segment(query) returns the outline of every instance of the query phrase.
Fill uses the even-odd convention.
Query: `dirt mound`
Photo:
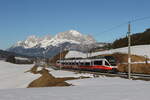
[[[131,64],[131,72],[133,73],[137,73],[150,74],[150,64]],[[128,65],[126,64],[121,64],[119,65],[118,66],[118,70],[121,72],[128,72]]]
[[[128,54],[120,53],[116,53],[112,54],[107,54],[102,56],[112,56],[117,59],[117,63],[127,63],[128,61]],[[143,62],[147,59],[145,57],[136,55],[131,55],[131,61],[134,62]],[[148,58],[147,60],[149,60]]]
[[[132,55],[131,56],[131,61],[134,62],[146,62],[142,64],[131,64],[131,70],[133,73],[137,73],[150,74],[150,64],[149,64],[146,63],[148,59],[149,61],[149,59],[142,56]],[[115,54],[111,54],[108,56],[112,56],[116,58],[117,60],[118,66],[118,70],[122,72],[127,72],[128,70],[128,63],[127,65],[128,61],[128,54],[118,53],[113,53]]]
[[[69,86],[72,84],[68,84],[67,82],[64,81],[70,80],[77,79],[79,78],[70,77],[60,78],[56,78],[51,74],[50,74],[48,70],[44,68],[42,70],[38,71],[37,72],[37,67],[35,66],[34,65],[32,69],[31,67],[30,73],[31,72],[35,74],[41,74],[42,76],[35,80],[31,82],[28,86],[28,88],[35,87],[45,87],[60,86]]]

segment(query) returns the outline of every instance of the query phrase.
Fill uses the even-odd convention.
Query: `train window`
[[[77,63],[76,61],[76,65],[79,65],[78,61]]]
[[[105,65],[109,66],[109,63],[105,61]]]
[[[102,65],[102,61],[94,61],[94,65]]]
[[[116,59],[112,56],[105,56],[106,60],[111,63],[115,63],[116,61]]]
[[[85,62],[85,65],[89,66],[90,64],[90,62]]]
[[[80,65],[84,65],[83,61],[82,63],[81,61]]]
[[[72,62],[72,65],[75,65],[75,62]]]

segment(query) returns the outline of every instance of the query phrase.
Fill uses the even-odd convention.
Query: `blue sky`
[[[149,9],[150,11],[150,0],[0,0],[0,49],[5,49],[9,47],[17,41],[26,39],[27,36],[32,35],[43,36],[48,34],[55,35],[56,33],[66,31],[72,29],[78,30],[79,32],[92,35],[97,41],[102,42],[111,42],[116,39],[120,37],[125,36],[127,31],[127,25],[125,24],[120,27],[110,31],[106,31],[117,25],[127,22],[127,21],[148,16],[150,16]],[[139,21],[132,24],[132,33],[144,31],[146,28],[150,28],[150,19]]]

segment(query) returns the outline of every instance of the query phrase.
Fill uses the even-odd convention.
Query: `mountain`
[[[29,36],[26,40],[18,42],[8,49],[6,50],[13,52],[19,53],[20,54],[24,54],[30,56],[43,57],[43,56],[47,57],[51,57],[55,55],[61,51],[66,50],[76,50],[80,51],[85,52],[90,49],[95,47],[99,47],[103,46],[103,42],[102,44],[96,42],[96,41],[92,36],[88,35],[81,34],[81,33],[75,30],[68,30],[70,31],[61,32],[52,37],[53,36],[48,35],[40,38],[41,37],[36,37],[35,35]]]
[[[34,35],[27,37],[27,39],[23,41],[19,41],[14,45],[10,48],[12,48],[21,47],[26,48],[26,49],[35,47],[40,45],[43,46],[44,46],[44,44],[51,40],[51,36],[48,36],[50,35],[40,38],[39,38]],[[49,44],[45,45],[48,46],[48,45]]]
[[[5,59],[10,56],[14,56],[15,54],[16,53],[7,52],[9,51],[0,50],[0,59]]]
[[[3,60],[7,59],[7,58],[12,56],[17,57],[19,57],[22,58],[20,57],[24,58],[28,58],[32,59],[33,57],[20,54],[12,52],[1,50],[0,51],[0,59],[4,59]]]

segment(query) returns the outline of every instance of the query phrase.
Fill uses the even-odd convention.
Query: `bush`
[[[8,56],[6,59],[6,62],[16,63],[16,61],[15,56],[11,55],[12,56]]]

